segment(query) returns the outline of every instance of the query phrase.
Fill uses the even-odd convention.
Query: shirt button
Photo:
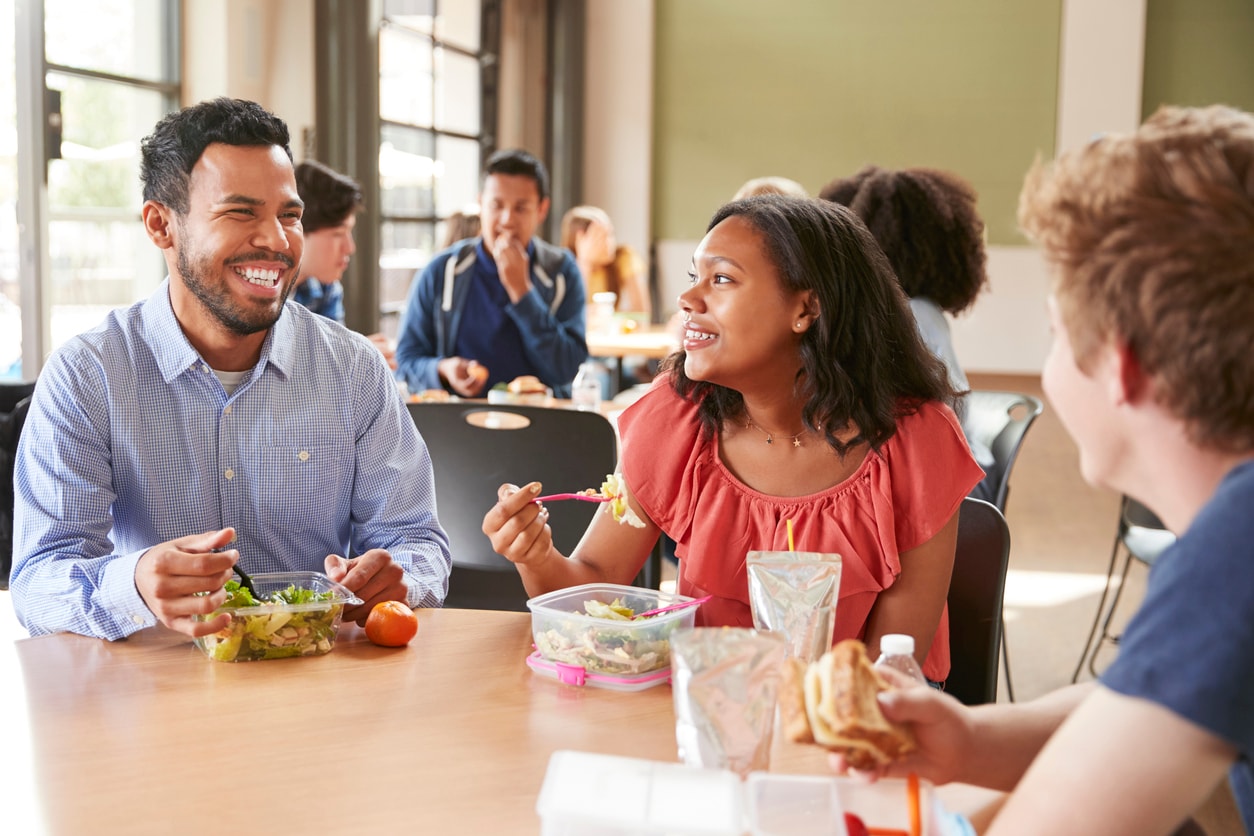
[[[206,373],[210,372],[210,367],[208,367],[206,363],[201,365],[201,370]]]
[[[233,479],[234,474],[233,469],[229,468],[224,472],[225,479],[229,480]]]
[[[303,462],[309,460],[310,455],[307,451],[303,450],[298,454],[298,458]]]
[[[232,413],[233,407],[232,405],[227,405],[224,409],[224,415],[228,415],[228,416]]]
[[[142,616],[136,614],[131,616],[131,620],[136,624],[143,624],[144,620]]]

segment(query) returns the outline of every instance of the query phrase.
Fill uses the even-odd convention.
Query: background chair
[[[989,501],[1005,516],[1010,474],[1028,430],[1043,410],[1043,403],[1034,396],[1013,392],[985,390],[973,390],[966,396],[963,423],[964,433],[974,446],[983,446],[992,455],[992,463],[983,463],[986,475],[972,492],[971,496]],[[1015,701],[1008,650],[1003,622],[1001,647],[1008,699]]]
[[[24,382],[0,382],[0,589],[7,589],[12,562],[12,550],[14,495],[13,481],[16,450],[35,385],[34,381]]]
[[[1176,538],[1153,512],[1136,500],[1124,495],[1121,503],[1119,520],[1110,560],[1106,582],[1089,635],[1071,681],[1076,682],[1087,660],[1090,673],[1097,677],[1096,658],[1103,645],[1108,642],[1118,644],[1119,635],[1110,633],[1110,625],[1126,582],[1130,567],[1135,561],[1149,568],[1167,548],[1174,544]],[[1117,587],[1114,580],[1121,552],[1123,557]]]
[[[973,390],[966,396],[963,423],[964,432],[969,440],[988,449],[992,455],[992,464],[983,464],[986,475],[972,495],[993,503],[1004,515],[1008,496],[1010,475],[1026,433],[1043,409],[1043,404],[1038,398],[1020,393],[1001,391]]]
[[[1002,640],[1002,603],[1010,549],[1010,533],[1004,517],[996,507],[985,501],[969,497],[964,499],[960,511],[955,561],[948,597],[951,670],[944,689],[968,706],[995,702],[998,682],[998,653]]]
[[[539,480],[548,493],[570,492],[599,487],[607,474],[613,473],[618,459],[615,429],[600,413],[542,407],[452,403],[411,403],[408,410],[430,451],[434,466],[438,516],[451,541],[453,566],[446,606],[475,609],[501,609],[526,611],[527,594],[513,564],[495,553],[481,526],[483,517],[496,501],[498,486],[508,482],[520,485]],[[548,503],[554,542],[559,551],[569,555],[584,532],[599,504],[572,501]]]

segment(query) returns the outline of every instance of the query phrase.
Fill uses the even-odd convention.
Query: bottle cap
[[[885,655],[905,655],[914,656],[914,637],[907,634],[887,634],[881,637],[880,644],[881,653]]]

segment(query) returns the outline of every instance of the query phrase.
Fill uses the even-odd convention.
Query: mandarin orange
[[[418,627],[418,620],[416,615],[405,603],[397,601],[384,601],[375,605],[366,619],[365,630],[368,639],[377,645],[389,647],[399,647],[407,645],[416,634]]]

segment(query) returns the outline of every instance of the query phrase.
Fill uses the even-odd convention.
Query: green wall
[[[1014,218],[1023,176],[1037,153],[1049,158],[1054,151],[1061,0],[656,0],[654,238],[700,238],[711,215],[748,178],[766,175],[790,176],[815,193],[827,182],[871,162],[889,167],[928,166],[952,170],[974,183],[992,243],[1023,243]]]
[[[1145,64],[1141,115],[1148,116],[1162,104],[1198,106],[1221,103],[1254,112],[1254,2],[1250,0],[1147,0]]]

